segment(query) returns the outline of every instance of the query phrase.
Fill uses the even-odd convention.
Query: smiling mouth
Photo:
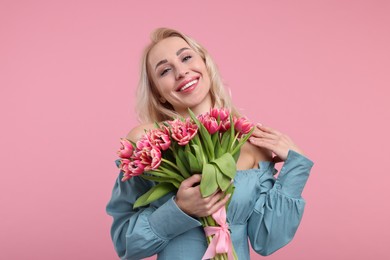
[[[178,92],[181,92],[187,89],[198,82],[198,79],[194,79],[196,80],[193,80],[189,82],[179,89]]]

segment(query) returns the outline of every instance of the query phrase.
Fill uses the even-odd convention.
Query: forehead
[[[182,48],[191,48],[185,40],[179,37],[171,37],[164,39],[159,42],[150,50],[148,58],[149,62],[152,66],[156,64],[160,61],[165,59],[169,59],[171,57],[177,57],[176,52]]]

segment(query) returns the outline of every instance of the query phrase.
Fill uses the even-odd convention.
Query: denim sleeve
[[[133,206],[137,198],[149,190],[152,186],[151,182],[145,180],[140,177],[134,177],[126,182],[121,182],[122,174],[116,179],[111,198],[106,208],[107,213],[114,218],[111,229],[111,236],[116,252],[121,259],[140,259],[154,255],[161,251],[168,243],[173,238],[191,229],[202,225],[199,221],[187,215],[177,206],[172,197],[157,208],[152,206],[134,209]]]
[[[290,149],[287,157],[277,179],[274,178],[272,170],[264,171],[259,180],[260,190],[260,194],[248,223],[248,234],[253,249],[258,253],[262,255],[269,255],[290,242],[294,236],[301,221],[305,205],[305,202],[301,196],[301,194],[309,176],[310,171],[314,163],[304,156]]]

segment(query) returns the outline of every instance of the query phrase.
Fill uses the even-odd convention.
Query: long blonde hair
[[[141,61],[140,78],[137,91],[137,101],[136,110],[139,120],[144,123],[153,122],[159,122],[172,119],[179,115],[168,102],[161,103],[159,99],[159,94],[150,74],[148,63],[148,57],[151,49],[160,41],[169,37],[179,37],[186,41],[191,48],[201,56],[204,61],[210,77],[211,84],[210,89],[210,93],[213,107],[223,107],[227,108],[235,115],[239,115],[238,111],[233,105],[230,97],[226,92],[216,65],[206,49],[193,39],[190,37],[176,30],[167,28],[159,28],[151,33],[151,42],[144,50]]]

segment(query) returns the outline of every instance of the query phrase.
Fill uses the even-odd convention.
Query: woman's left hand
[[[252,144],[269,150],[276,155],[273,159],[274,163],[275,162],[285,161],[287,157],[289,150],[292,150],[303,155],[303,151],[296,145],[293,142],[288,136],[273,129],[269,127],[264,126],[260,124],[257,124],[255,129],[252,134],[249,140]]]

